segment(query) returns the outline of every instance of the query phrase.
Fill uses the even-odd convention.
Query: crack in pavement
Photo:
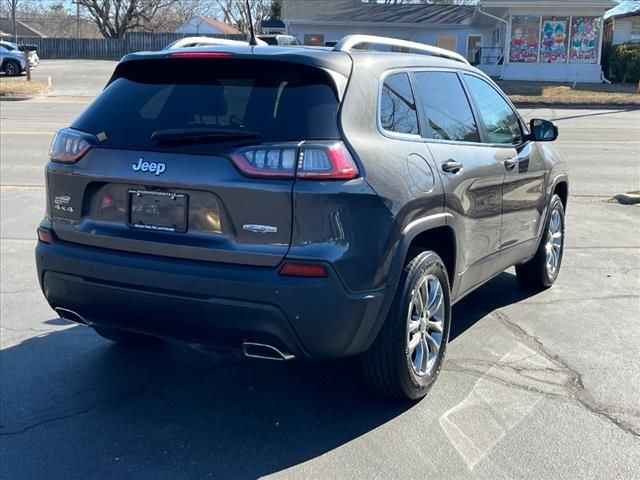
[[[39,289],[32,289],[26,288],[26,289],[14,291],[8,290],[0,290],[0,294],[4,295],[5,294],[14,294],[35,293],[39,293],[42,291]]]
[[[571,371],[566,369],[540,368],[518,368],[509,363],[472,359],[467,359],[462,362],[458,359],[454,360],[449,359],[443,370],[471,375],[480,378],[490,379],[505,386],[542,395],[549,398],[558,399],[573,399],[561,390],[566,389],[571,383],[572,376]],[[505,368],[526,378],[529,383],[514,382],[513,377],[506,378],[497,374],[493,374],[486,371],[486,367],[491,367],[497,369]],[[627,415],[635,417],[640,421],[640,410],[625,408],[606,406],[607,412]],[[567,380],[560,382],[556,382],[529,375],[533,373],[539,373],[566,374]],[[551,390],[539,388],[531,383],[536,383],[552,388],[558,388],[558,393]],[[533,357],[541,355],[537,352]],[[524,361],[527,357],[517,361]]]
[[[539,391],[526,385],[520,387],[548,396],[561,397],[572,400],[589,412],[605,420],[627,434],[640,438],[640,431],[626,421],[615,416],[613,412],[594,398],[585,387],[581,373],[574,368],[570,366],[568,362],[559,356],[548,351],[541,340],[528,332],[503,312],[495,311],[489,314],[500,321],[513,333],[518,337],[534,345],[538,352],[545,358],[559,367],[559,370],[547,369],[555,373],[559,371],[566,373],[568,377],[562,386],[565,390],[563,394],[557,395],[547,391]],[[518,389],[518,385],[511,382],[505,383]],[[544,380],[534,378],[533,380],[545,384]]]
[[[568,250],[599,250],[603,249],[610,250],[616,250],[621,249],[625,250],[630,249],[640,249],[640,246],[568,246],[563,249]]]
[[[535,372],[561,372],[565,370],[563,368],[553,369],[543,367],[539,368],[525,367],[514,367],[519,363],[539,355],[537,351],[535,354],[521,358],[512,362],[496,361],[474,358],[458,357],[454,359],[447,358],[447,363],[452,363],[460,365],[465,365],[469,364],[484,367],[506,367],[518,373]],[[622,371],[626,371],[636,373],[638,368],[627,368],[617,367],[617,370]],[[592,370],[607,371],[608,369],[604,368],[590,367]]]
[[[221,363],[212,365],[207,362],[203,365],[198,364],[204,360],[199,358],[195,364],[184,365],[171,369],[160,379],[158,384],[146,384],[148,383],[130,385],[123,391],[99,401],[92,403],[88,406],[74,412],[48,417],[15,430],[0,431],[0,438],[20,435],[47,424],[65,420],[89,413],[102,405],[117,404],[124,398],[133,401],[137,401],[154,392],[157,387],[165,388],[168,382],[173,381],[180,384],[184,384],[203,379],[202,371],[211,372],[221,368],[227,368],[237,365],[242,361],[234,361],[227,359]],[[65,403],[69,400],[96,389],[97,385],[75,392],[60,402]],[[7,428],[7,425],[0,425],[0,429]]]
[[[82,415],[88,413],[92,411],[100,405],[100,403],[95,403],[84,409],[71,413],[65,415],[61,415],[56,417],[50,417],[26,426],[21,429],[13,431],[4,432],[0,432],[0,437],[4,437],[20,435],[25,433],[33,429],[46,424],[71,418]]]
[[[52,329],[39,329],[31,327],[24,329],[17,329],[4,326],[0,326],[0,330],[6,330],[18,333],[38,332],[39,333],[49,333],[57,330]]]
[[[640,299],[640,295],[635,295],[630,294],[626,295],[618,295],[602,297],[593,297],[571,298],[565,297],[552,300],[548,300],[535,302],[529,301],[522,301],[518,303],[526,305],[542,305],[559,303],[568,302],[580,302],[593,300],[597,300],[601,301],[604,300],[627,299]]]

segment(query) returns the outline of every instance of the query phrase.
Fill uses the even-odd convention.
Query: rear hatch
[[[52,229],[61,240],[117,250],[179,258],[275,267],[289,251],[292,227],[292,191],[304,144],[333,145],[340,137],[338,126],[339,93],[331,74],[321,68],[295,63],[227,54],[190,55],[187,51],[164,58],[153,58],[120,63],[108,87],[69,128],[59,132],[54,142],[47,174]]]

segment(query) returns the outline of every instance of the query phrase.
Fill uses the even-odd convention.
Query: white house
[[[218,20],[204,17],[193,17],[175,31],[176,33],[180,33],[198,35],[227,34],[240,34],[241,32],[234,27]]]
[[[636,42],[640,43],[640,0],[623,0],[615,7],[605,13],[605,41],[607,44],[616,45],[629,42]]]
[[[426,43],[456,51],[465,56],[488,74],[510,80],[601,82],[601,68],[603,19],[606,11],[617,4],[612,0],[480,0],[476,6],[416,4],[387,4],[365,3],[360,0],[337,0],[306,2],[283,0],[282,16],[289,32],[305,44],[331,45],[345,35],[357,33],[387,36]]]

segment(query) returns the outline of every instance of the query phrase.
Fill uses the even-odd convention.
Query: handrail
[[[461,62],[467,64],[469,63],[466,58],[459,54],[448,50],[421,43],[398,39],[386,37],[367,35],[354,34],[343,37],[335,46],[332,50],[346,52],[350,51],[360,44],[386,45],[415,50],[411,53],[425,54],[449,59]]]

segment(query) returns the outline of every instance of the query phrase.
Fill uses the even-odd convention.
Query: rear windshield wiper
[[[152,133],[150,139],[155,143],[190,143],[221,142],[241,139],[260,138],[261,136],[258,132],[235,129],[218,129],[196,128],[188,129],[172,129],[158,130]]]

